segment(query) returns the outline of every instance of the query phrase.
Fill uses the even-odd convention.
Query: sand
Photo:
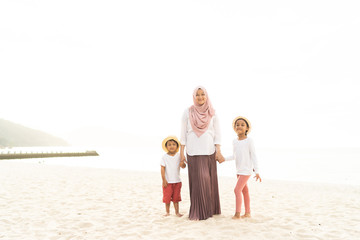
[[[182,195],[183,200],[180,204],[180,212],[185,215],[180,218],[175,216],[173,206],[171,206],[171,216],[164,218],[165,209],[162,198],[160,173],[142,172],[129,172],[120,170],[72,167],[0,161],[0,239],[141,239],[269,239],[273,240],[286,239],[360,239],[360,186],[288,182],[263,179],[262,184],[250,179],[249,186],[251,198],[252,218],[245,220],[231,220],[234,213],[235,203],[233,190],[236,178],[220,177],[219,180],[222,214],[204,221],[188,221],[189,197],[187,175],[182,175],[183,182]]]

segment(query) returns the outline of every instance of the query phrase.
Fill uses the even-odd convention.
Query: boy
[[[174,136],[169,136],[163,140],[162,145],[164,151],[167,152],[162,158],[160,163],[161,167],[161,171],[163,192],[163,202],[165,203],[166,211],[165,217],[170,215],[170,203],[172,200],[175,210],[175,214],[179,217],[183,216],[179,212],[179,203],[181,200],[181,187],[182,185],[180,177],[180,167],[185,169],[186,165],[185,162],[180,160],[180,154],[178,153],[180,145],[179,140]]]

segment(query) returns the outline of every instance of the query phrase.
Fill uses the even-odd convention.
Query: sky
[[[79,132],[85,133],[93,130],[116,133],[121,138],[133,136],[164,138],[169,135],[180,135],[181,114],[192,104],[192,92],[197,85],[205,86],[219,118],[224,145],[229,144],[235,136],[231,126],[232,120],[239,115],[247,117],[251,122],[253,127],[251,135],[259,147],[282,148],[322,148],[345,147],[360,148],[360,96],[360,44],[360,3],[356,1],[263,1],[204,1],[135,0],[127,1],[104,0],[100,1],[78,0],[48,1],[2,0],[0,4],[0,118],[8,120],[64,138],[71,143]]]

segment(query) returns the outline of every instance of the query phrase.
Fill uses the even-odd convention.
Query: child
[[[231,160],[235,160],[236,164],[237,176],[237,183],[234,190],[236,198],[236,210],[235,214],[232,218],[234,219],[247,218],[251,217],[250,208],[250,198],[248,189],[247,182],[251,175],[254,170],[256,175],[255,178],[261,182],[261,178],[260,178],[257,160],[255,152],[253,140],[247,136],[251,129],[251,125],[248,119],[244,117],[236,117],[233,122],[233,128],[237,135],[237,139],[234,139],[233,144],[233,156],[227,157],[224,159],[227,161]],[[242,194],[244,198],[245,211],[244,215],[240,216],[242,200]]]
[[[170,215],[170,203],[172,200],[175,210],[175,214],[179,217],[183,216],[179,212],[179,203],[181,200],[181,187],[182,185],[180,177],[180,167],[185,169],[186,165],[185,162],[180,160],[180,154],[178,153],[180,145],[179,140],[174,136],[169,136],[163,140],[162,145],[163,148],[166,153],[162,158],[160,165],[161,165],[161,170],[163,193],[163,202],[165,203],[166,211],[165,217]]]

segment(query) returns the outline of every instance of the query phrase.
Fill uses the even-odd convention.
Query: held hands
[[[180,160],[181,162],[185,162],[187,165],[186,157],[185,159],[184,149],[182,145],[180,152]]]
[[[225,161],[225,159],[221,153],[222,152],[217,152],[216,155],[215,160],[216,158],[216,162],[217,160],[220,164],[221,163]]]
[[[184,154],[180,154],[180,161],[186,163],[187,164],[186,158],[185,158]]]
[[[184,161],[180,161],[180,166],[181,168],[185,168],[186,166],[185,159]]]
[[[217,162],[218,161],[220,163],[224,162],[225,160],[225,159],[221,153],[221,149],[219,148],[222,147],[218,144],[215,144],[216,150],[216,154],[215,158]]]

